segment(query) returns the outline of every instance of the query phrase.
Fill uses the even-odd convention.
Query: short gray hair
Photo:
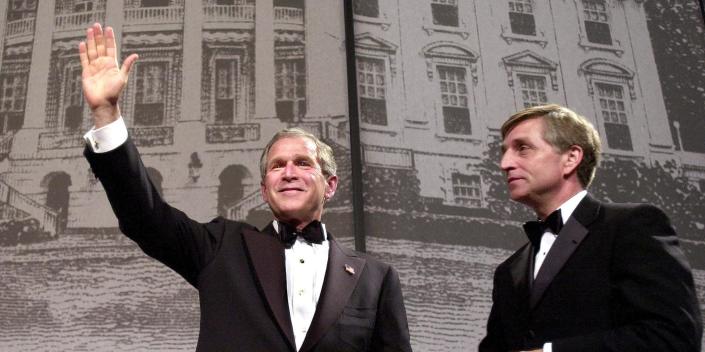
[[[583,151],[583,159],[579,165],[577,172],[579,181],[583,187],[588,187],[594,178],[596,169],[600,159],[601,143],[599,135],[595,128],[586,118],[567,108],[556,104],[548,104],[524,109],[512,115],[501,127],[501,135],[503,140],[510,131],[520,123],[529,119],[538,118],[542,119],[545,123],[543,139],[559,151],[564,152],[574,145],[581,147]]]
[[[305,138],[311,140],[316,145],[316,159],[321,167],[321,171],[325,177],[336,176],[337,166],[332,148],[314,135],[300,128],[287,128],[276,133],[264,148],[260,160],[260,168],[261,178],[264,179],[266,172],[268,154],[272,146],[277,141],[284,138]]]

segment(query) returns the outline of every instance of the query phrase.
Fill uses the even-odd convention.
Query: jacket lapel
[[[536,277],[532,286],[530,298],[530,309],[534,309],[550,284],[566,263],[570,257],[588,234],[587,226],[594,221],[599,212],[600,204],[588,195],[581,202],[575,210],[564,226],[550,250]]]
[[[304,352],[312,349],[325,333],[339,318],[345,306],[352,294],[363,271],[365,264],[365,259],[357,256],[354,252],[350,252],[340,247],[336,241],[331,237],[329,232],[328,237],[330,241],[328,262],[324,282],[318,304],[308,332],[299,352]]]
[[[261,232],[245,229],[243,232],[243,238],[255,276],[262,294],[266,299],[270,311],[277,323],[281,331],[289,341],[290,346],[295,349],[293,330],[288,307],[286,287],[286,276],[285,267],[284,248],[279,240],[272,234],[274,230],[271,223]]]
[[[532,274],[533,270],[534,258],[533,260],[534,252],[530,243],[520,249],[520,251],[515,263],[510,266],[510,274],[512,279],[513,289],[517,292],[521,293],[521,297],[528,299],[529,291],[531,287],[533,279]]]

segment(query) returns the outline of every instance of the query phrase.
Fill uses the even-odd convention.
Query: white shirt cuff
[[[543,345],[543,352],[552,352],[552,343],[550,342],[548,342]]]
[[[114,150],[125,142],[128,137],[128,131],[121,115],[117,120],[107,125],[97,129],[93,128],[84,135],[84,139],[94,153],[105,153]]]

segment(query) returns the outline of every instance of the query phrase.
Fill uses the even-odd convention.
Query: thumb
[[[124,60],[122,66],[120,70],[121,74],[126,78],[127,78],[131,69],[133,65],[137,60],[139,55],[135,54],[131,54]]]

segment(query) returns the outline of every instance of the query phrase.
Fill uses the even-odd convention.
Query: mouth
[[[302,192],[305,191],[301,188],[293,187],[286,187],[278,190],[279,193],[289,194],[292,193]]]
[[[523,179],[520,177],[508,177],[507,179],[507,183],[510,184],[514,182]]]

